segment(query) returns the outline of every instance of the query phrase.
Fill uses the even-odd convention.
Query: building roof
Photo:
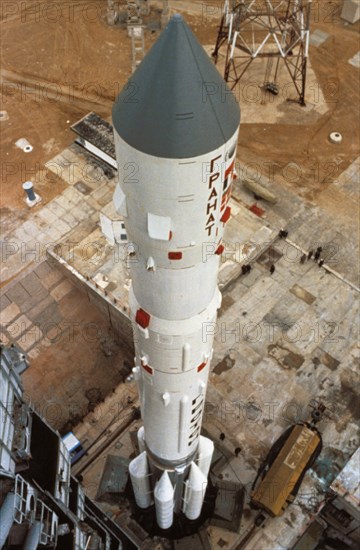
[[[209,57],[182,17],[177,14],[171,20],[158,39],[129,80],[118,97],[113,108],[113,125],[123,140],[136,149],[145,153],[159,157],[170,158],[187,158],[202,155],[219,147],[234,134],[239,124],[240,110],[235,98]]]

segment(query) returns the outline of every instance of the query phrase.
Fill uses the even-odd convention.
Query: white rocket
[[[143,509],[155,503],[158,525],[165,529],[171,526],[174,513],[182,512],[190,519],[196,519],[201,512],[213,450],[213,442],[200,435],[213,342],[211,337],[204,337],[204,324],[215,323],[221,300],[217,279],[224,227],[230,216],[228,203],[233,176],[240,117],[239,108],[235,99],[202,47],[180,15],[175,15],[128,82],[114,104],[113,119],[119,178],[114,197],[116,209],[123,216],[130,242],[129,259],[132,282],[129,299],[136,352],[134,374],[139,390],[143,426],[138,433],[140,453],[129,465],[136,503]]]

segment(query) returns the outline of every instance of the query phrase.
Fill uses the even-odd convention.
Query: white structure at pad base
[[[207,478],[201,471],[197,465],[194,462],[191,464],[189,477],[185,484],[186,486],[184,496],[184,500],[183,509],[184,513],[188,519],[193,520],[197,519],[200,515],[207,486]]]
[[[200,436],[199,441],[198,454],[196,462],[199,468],[206,478],[208,476],[211,464],[211,462],[214,450],[214,443],[209,439],[203,436]]]
[[[160,479],[155,486],[154,493],[156,513],[157,523],[162,529],[166,529],[170,528],[173,522],[174,504],[174,490],[167,471],[164,471]]]
[[[141,508],[148,508],[152,503],[150,480],[150,475],[146,452],[144,450],[142,453],[130,462],[129,471],[132,483],[135,498],[137,505]]]

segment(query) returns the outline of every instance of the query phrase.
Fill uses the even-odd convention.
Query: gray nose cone
[[[175,22],[182,22],[184,21],[182,15],[180,14],[174,14],[172,18],[172,21]]]
[[[233,135],[239,125],[240,117],[239,107],[234,96],[202,47],[180,14],[176,13],[123,89],[113,106],[113,124],[120,137],[131,146],[140,151],[154,156],[174,159],[200,156],[219,147]]]

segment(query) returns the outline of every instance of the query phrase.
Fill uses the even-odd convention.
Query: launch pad
[[[211,519],[214,513],[216,497],[216,488],[209,486],[206,491],[201,515],[195,520],[190,520],[181,512],[174,514],[174,518],[172,526],[167,529],[161,529],[158,525],[156,519],[156,511],[154,505],[145,510],[138,508],[134,502],[133,515],[139,524],[148,534],[151,538],[156,537],[164,537],[170,540],[178,540],[195,534],[199,532],[201,528],[207,521]]]
[[[204,502],[200,517],[195,520],[190,520],[180,511],[174,514],[174,520],[172,526],[165,530],[160,528],[156,521],[156,512],[154,504],[145,509],[140,508],[136,504],[128,470],[129,460],[122,457],[108,455],[107,461],[104,468],[96,499],[100,502],[115,505],[121,500],[126,499],[132,516],[136,522],[151,538],[158,537],[165,537],[170,540],[179,541],[184,538],[197,534],[201,529],[205,529],[207,525],[217,526],[233,532],[238,532],[240,525],[244,503],[245,493],[240,480],[226,481],[220,473],[225,464],[229,465],[228,453],[224,453],[220,447],[216,447],[210,473],[208,484],[204,498]]]
[[[354,267],[358,244],[354,241],[358,164],[354,138],[346,134],[353,126],[345,105],[354,92],[353,68],[345,62],[354,54],[350,31],[337,22],[330,28],[322,21],[319,26],[333,38],[323,47],[312,51],[312,59],[319,85],[342,73],[342,99],[328,121],[309,112],[296,138],[297,152],[287,141],[294,133],[295,111],[285,110],[282,120],[275,116],[270,125],[259,122],[244,124],[240,142],[241,176],[254,161],[260,169],[263,185],[278,197],[275,205],[260,201],[240,181],[235,183],[231,205],[233,212],[228,224],[230,238],[225,244],[226,259],[219,274],[224,296],[217,325],[208,327],[215,341],[204,422],[211,439],[221,441],[221,447],[229,452],[228,464],[216,463],[213,469],[227,480],[234,475],[246,485],[253,481],[257,467],[279,433],[303,411],[309,395],[320,395],[335,404],[336,418],[324,426],[325,450],[303,482],[303,492],[279,521],[268,523],[252,543],[265,548],[297,547],[296,537],[302,534],[313,514],[322,514],[315,526],[334,524],[348,533],[352,530],[351,504],[338,495],[334,506],[327,506],[324,515],[319,509],[333,479],[353,452],[357,441],[356,380],[355,372],[357,357],[353,329],[357,324],[356,301],[359,283]],[[132,407],[137,406],[135,389],[130,374],[131,367],[102,334],[96,336],[96,346],[86,340],[90,336],[78,326],[74,341],[65,338],[64,323],[86,319],[86,312],[99,308],[104,317],[92,317],[105,331],[110,323],[119,332],[121,347],[129,340],[129,304],[125,301],[129,283],[125,270],[120,269],[118,278],[110,266],[115,247],[105,239],[98,226],[100,207],[112,198],[114,180],[102,175],[99,181],[85,180],[80,168],[88,155],[71,146],[51,167],[58,172],[51,186],[43,170],[37,182],[43,202],[30,214],[23,211],[23,196],[16,198],[17,175],[9,175],[4,224],[6,231],[5,289],[1,299],[5,322],[3,336],[20,344],[30,352],[33,365],[24,375],[29,394],[43,405],[46,414],[56,401],[61,406],[49,420],[61,426],[59,415],[75,423],[91,411],[76,429],[76,436],[90,452],[79,464],[87,491],[95,498],[105,456],[110,452],[134,459],[138,450],[130,440],[129,431],[140,427],[132,417]],[[22,131],[34,147],[32,162],[50,160],[72,139],[67,132],[56,132],[59,141],[48,141],[52,120],[59,131],[59,111],[72,123],[86,114],[90,99],[75,97],[76,107],[63,103],[40,110],[37,131],[31,134],[30,118],[14,108],[15,93],[7,104],[8,119],[1,124],[23,118]],[[236,548],[240,535],[223,526],[204,523],[201,533],[213,548]],[[40,266],[29,252],[50,241],[63,243],[48,251],[62,270],[57,278],[58,269],[40,257]],[[107,508],[107,513],[136,533],[136,525],[121,501],[117,507]],[[210,43],[208,28],[194,15],[191,22],[202,42]],[[156,536],[151,540],[145,535],[138,547],[168,547],[166,540]],[[326,140],[331,130],[343,133],[343,143],[335,146]],[[99,44],[108,31],[93,23],[91,33]],[[97,362],[93,373],[89,367],[98,344],[106,361]],[[254,518],[247,504],[240,531],[246,530]],[[74,403],[84,403],[84,393],[90,396],[89,407],[74,415]],[[101,61],[109,76],[113,67],[111,58],[101,51]],[[250,270],[242,274],[243,250],[250,251]],[[345,61],[335,76],[334,50]],[[48,78],[67,65],[62,62],[49,68]],[[325,255],[317,264],[312,256],[319,245]],[[110,368],[112,353],[120,360],[120,371]],[[5,146],[11,156],[10,130],[6,125]],[[126,419],[116,417],[110,403],[121,409]],[[26,113],[35,112],[28,107],[38,105],[34,97],[26,104]],[[45,325],[49,320],[58,325],[49,335]],[[18,32],[16,17],[10,23],[13,37]],[[263,255],[253,253],[260,241],[265,248]],[[284,240],[276,236],[284,226],[289,234]],[[64,279],[65,272],[80,289],[74,292],[72,283]],[[110,106],[101,105],[102,114],[107,117]],[[21,78],[9,70],[4,78]],[[39,67],[47,62],[39,51]],[[68,167],[75,168],[67,180],[65,174]],[[340,516],[346,519],[340,527],[335,522]],[[41,123],[46,112],[58,113],[51,116]],[[26,70],[26,83],[34,82]],[[20,201],[15,212],[13,198]],[[82,291],[89,310],[79,296]],[[127,72],[126,58],[120,65]],[[17,72],[23,61],[17,57]],[[97,170],[94,159],[88,165]],[[125,82],[129,74],[118,77]],[[94,47],[94,72],[97,55]],[[211,28],[214,33],[218,17]],[[62,50],[55,48],[60,59]]]

